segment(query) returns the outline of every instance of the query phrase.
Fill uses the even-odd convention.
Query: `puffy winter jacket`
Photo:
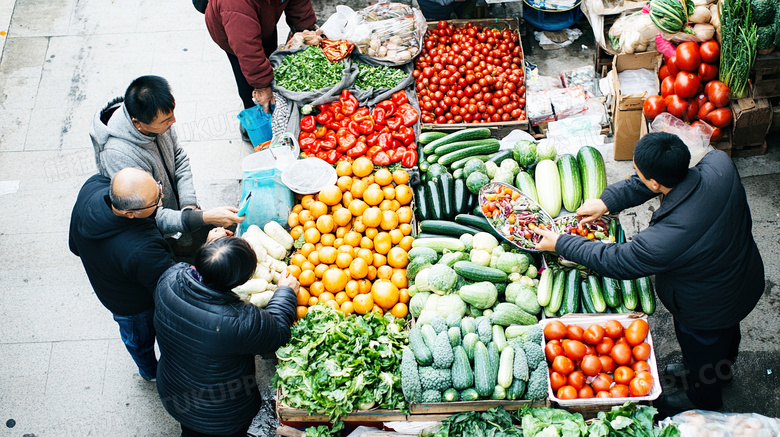
[[[250,423],[260,408],[261,398],[255,377],[254,355],[274,351],[289,341],[291,326],[295,319],[296,294],[288,287],[280,287],[264,310],[243,302],[233,293],[222,293],[206,287],[197,279],[194,269],[187,264],[179,263],[167,270],[160,279],[155,295],[155,313],[154,322],[161,354],[157,372],[157,388],[164,407],[177,421],[192,429],[205,434],[225,435],[235,433]]]
[[[695,167],[690,169],[685,179],[668,193],[652,216],[649,227],[639,233],[629,242],[618,244],[605,244],[578,237],[562,235],[557,241],[556,252],[568,259],[595,270],[604,276],[626,279],[655,275],[656,294],[673,316],[689,328],[706,330],[733,327],[750,313],[762,295],[765,283],[763,262],[752,235],[752,220],[744,188],[733,162],[724,152],[715,150],[708,153]],[[601,198],[612,213],[639,205],[656,196],[635,176],[607,187]]]

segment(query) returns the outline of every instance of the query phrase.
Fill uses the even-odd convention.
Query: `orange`
[[[405,170],[399,169],[392,173],[394,182],[398,185],[404,184],[408,184],[409,180],[409,173]]]
[[[400,243],[404,236],[400,229],[393,229],[389,231],[389,232],[391,239],[393,245],[397,245]]]
[[[337,164],[336,168],[336,172],[338,176],[351,176],[352,174],[352,164],[348,162],[344,161],[342,161]]]
[[[375,304],[373,308],[372,307],[372,312],[378,316],[382,316],[384,313],[383,309],[377,305]]]
[[[294,227],[299,225],[299,218],[297,213],[293,212],[288,216],[288,225],[290,228],[294,228]]]
[[[379,205],[380,210],[385,211],[387,211],[392,210],[393,204],[393,200],[384,199]]]
[[[372,256],[372,265],[377,268],[378,268],[387,264],[387,259],[384,255],[377,253],[373,253]]]
[[[373,309],[374,303],[373,298],[371,294],[360,294],[353,299],[352,304],[353,302],[354,311],[358,314],[365,315]]]
[[[311,212],[307,209],[298,213],[298,217],[299,223],[304,224],[310,221],[314,220],[314,219]]]
[[[338,310],[340,309],[338,304],[337,304],[335,300],[331,299],[331,300],[325,302],[325,305],[330,307],[336,310]]]
[[[362,218],[363,217],[357,217],[353,222],[353,227],[354,231],[355,231],[362,234],[366,229],[366,226]]]
[[[358,295],[360,292],[360,286],[357,280],[351,280],[349,281],[348,281],[345,287],[345,292],[347,296],[351,299]]]
[[[363,201],[359,199],[356,199],[349,203],[348,209],[352,216],[357,217],[361,216],[368,207],[368,205]]]
[[[323,248],[324,246],[321,241],[315,244],[315,250],[317,251],[321,250],[322,246]]]
[[[316,266],[314,270],[315,274],[316,277],[320,279],[323,277],[325,271],[327,271],[330,267],[330,265],[322,263]]]
[[[314,228],[316,228],[316,223],[314,220],[310,220],[306,222],[305,222],[302,228],[304,231],[304,232],[309,229]]]
[[[379,208],[375,207],[370,207],[365,210],[362,215],[362,221],[366,227],[376,227],[380,226],[382,219],[382,212]]]
[[[393,271],[392,267],[389,266],[385,264],[377,267],[377,278],[379,279],[390,280],[392,276]]]
[[[300,204],[297,204],[293,207],[292,212],[299,213],[303,210],[303,206],[299,203]]]
[[[314,202],[314,196],[312,195],[305,195],[301,200],[301,204],[304,209],[310,209],[311,204]]]
[[[385,200],[393,200],[395,197],[395,188],[391,185],[389,185],[384,187],[383,186],[382,190],[384,197]]]
[[[390,201],[391,204],[389,209],[393,211],[397,211],[401,206],[400,202],[396,199],[394,199]]]
[[[370,187],[375,183],[373,174],[365,177],[364,176],[361,180],[367,184],[367,187]],[[376,185],[377,189],[379,186],[377,183]]]
[[[350,223],[353,217],[351,213],[348,208],[341,208],[333,213],[333,219],[336,225],[340,227],[343,227]]]
[[[390,280],[399,290],[404,289],[408,286],[408,281],[406,277],[406,274],[399,271],[395,271],[391,276]]]
[[[408,304],[410,300],[410,297],[408,292],[408,288],[401,288],[399,291],[399,302],[403,303]]]
[[[405,236],[407,236],[411,234],[412,230],[412,228],[410,224],[408,223],[403,223],[399,225],[399,228]]]
[[[300,285],[308,287],[309,286],[314,283],[316,278],[315,277],[314,271],[310,270],[306,270],[302,271],[298,279],[299,279]]]
[[[373,283],[371,291],[371,295],[375,304],[385,310],[388,310],[394,307],[398,303],[399,295],[399,289],[389,281],[385,280],[378,280]]]
[[[358,281],[359,289],[359,294],[365,294],[370,293],[372,284],[370,280],[366,279],[361,279],[363,280]]]
[[[320,192],[318,196],[319,200],[320,201],[329,206],[333,206],[341,202],[342,196],[342,189],[338,186],[334,185],[323,188]]]
[[[411,188],[405,184],[395,186],[395,197],[402,205],[406,205],[410,203],[413,196]]]
[[[309,298],[308,305],[310,307],[316,305],[318,302],[319,304],[319,299],[317,297],[313,296]]]
[[[412,244],[415,238],[409,235],[405,235],[407,236],[404,236],[399,244],[399,247],[408,252],[412,248]]]
[[[413,213],[411,207],[407,206],[401,206],[396,212],[398,217],[399,223],[410,223],[413,217]]]
[[[373,188],[369,187],[364,191],[363,195],[363,199],[368,205],[372,206],[376,206],[380,204],[384,199],[384,194],[381,189],[377,187]]]
[[[342,198],[342,206],[347,207],[348,207],[354,198],[353,194],[349,191],[347,191],[343,193]]]
[[[393,181],[393,177],[391,172],[387,168],[378,169],[374,174],[375,181],[381,186],[390,185]]]
[[[309,228],[311,229],[307,229],[304,233],[304,238],[306,242],[314,244],[318,243],[320,239],[321,235],[317,228]]]
[[[299,287],[299,288],[298,292],[296,296],[298,305],[307,305],[308,301],[311,296],[309,292],[303,287]]]
[[[364,236],[365,236],[373,240],[379,232],[380,231],[376,228],[367,228],[364,232]]]
[[[287,268],[287,273],[292,276],[296,278],[298,278],[299,277],[302,270],[299,266],[293,265],[289,265]]]
[[[301,266],[302,272],[305,271],[312,271],[312,273],[315,269],[315,265],[308,261],[305,261]]]
[[[335,263],[338,252],[336,248],[332,247],[323,247],[319,252],[319,259],[321,263],[326,264],[331,264]]]
[[[302,245],[298,252],[305,257],[309,257],[308,256],[315,248],[314,243],[309,243],[307,242]]]
[[[296,315],[297,319],[301,319],[307,315],[308,309],[306,306],[297,306],[296,309]]]
[[[290,262],[291,264],[292,265],[300,267],[307,259],[307,257],[300,253],[296,253],[291,256]]]
[[[351,245],[343,244],[343,246],[338,248],[339,253],[346,253],[354,257],[355,255],[354,249]],[[358,243],[359,245],[359,240],[360,236],[358,239]]]
[[[330,233],[326,233],[321,235],[321,237],[320,241],[323,246],[333,246],[336,238],[334,234]]]
[[[332,206],[331,205],[330,211],[331,215],[340,209],[346,208],[340,203],[337,204]]]
[[[401,269],[406,267],[408,263],[408,256],[407,251],[399,247],[392,247],[389,251],[387,256],[388,260],[388,264],[392,267]]]
[[[293,238],[295,240],[297,240],[304,231],[303,226],[299,225],[291,229],[290,234]]]
[[[318,218],[316,222],[317,228],[322,234],[326,234],[331,232],[335,228],[335,224],[332,216],[325,214],[327,215],[322,215]]]
[[[367,237],[363,237],[361,240],[360,245],[361,248],[372,249],[373,249],[374,245],[373,240]]]
[[[368,263],[361,258],[356,258],[349,264],[349,273],[352,279],[361,279],[366,277],[368,273]]]
[[[343,291],[349,279],[348,275],[340,268],[332,268],[327,270],[323,276],[323,283],[326,290],[334,293],[339,291]]]
[[[382,218],[379,226],[384,230],[387,231],[398,228],[399,220],[397,214],[393,211],[382,211]]]
[[[363,156],[358,158],[353,161],[352,166],[352,170],[353,174],[359,177],[363,177],[367,176],[372,173],[374,168],[373,164],[369,158]]]
[[[351,264],[353,260],[353,256],[349,253],[346,253],[342,252],[337,255],[337,258],[335,263],[338,267],[343,269],[348,268]]]
[[[335,300],[335,298],[334,294],[328,291],[326,291],[322,293],[317,297],[323,302],[327,302],[331,300]]]
[[[369,249],[363,248],[362,248],[358,250],[356,257],[361,258],[370,266],[373,262],[373,251]]]
[[[319,298],[324,292],[325,291],[323,283],[320,281],[314,281],[310,287],[310,295]]]
[[[332,246],[337,249],[343,245],[343,238],[336,238],[334,241]]]
[[[370,264],[367,277],[368,280],[373,281],[377,276],[377,268]]]
[[[367,184],[361,180],[356,180],[358,181],[354,181],[351,187],[350,192],[354,198],[362,198],[367,187]]]
[[[339,226],[336,230],[336,238],[341,238],[343,239],[346,234],[351,231],[351,226]],[[350,217],[350,221],[347,223],[351,224],[351,219]],[[351,214],[349,214],[350,216],[351,217]]]
[[[312,215],[312,218],[316,220],[318,218],[328,212],[328,206],[323,202],[318,200],[312,203],[309,209]]]
[[[401,319],[405,318],[408,314],[408,308],[406,304],[400,302],[393,306],[393,307],[390,311],[391,314],[396,317]]]
[[[344,313],[348,315],[348,314],[352,314],[356,311],[354,309],[354,305],[351,301],[347,300],[341,304],[339,309]]]
[[[362,235],[357,232],[353,231],[347,233],[344,237],[344,244],[354,247],[359,245],[361,236]]]
[[[385,232],[381,232],[374,238],[373,242],[374,246],[374,250],[379,253],[384,255],[388,253],[392,246],[392,241],[389,233]]]

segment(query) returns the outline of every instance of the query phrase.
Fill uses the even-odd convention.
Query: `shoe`
[[[240,124],[239,127],[241,137],[244,142],[251,143],[251,140],[246,129],[245,129],[243,125]]]
[[[682,412],[699,408],[688,398],[686,391],[682,390],[678,390],[673,393],[668,395],[663,395],[653,402],[653,406],[659,411],[657,419],[673,416]]]
[[[665,366],[662,376],[662,379],[673,379],[674,385],[681,385],[685,383],[689,376],[689,372],[682,363],[671,363]],[[722,384],[725,385],[730,384],[733,380],[733,371],[730,376],[726,379],[722,379]]]
[[[156,382],[156,378],[150,378],[142,376],[141,376],[143,380],[150,382]]]

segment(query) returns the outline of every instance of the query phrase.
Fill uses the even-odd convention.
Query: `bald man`
[[[175,263],[170,246],[163,237],[155,221],[155,216],[162,203],[163,186],[148,173],[138,168],[126,168],[116,173],[112,179],[98,175],[93,176],[85,182],[79,194],[71,216],[69,243],[70,251],[80,257],[90,282],[99,300],[112,314],[119,326],[121,337],[128,351],[137,365],[142,378],[149,381],[156,381],[157,361],[154,350],[155,334],[153,323],[154,305],[153,294],[160,276]]]

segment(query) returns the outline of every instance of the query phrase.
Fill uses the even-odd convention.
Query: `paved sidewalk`
[[[201,204],[206,208],[237,203],[240,190],[240,162],[252,149],[240,140],[236,115],[240,108],[230,67],[223,52],[210,40],[201,16],[187,0],[0,0],[0,47],[0,274],[0,436],[179,436],[178,424],[162,409],[154,384],[143,381],[120,339],[116,324],[94,295],[79,260],[67,250],[67,231],[71,209],[81,184],[96,171],[88,133],[93,114],[112,98],[122,94],[132,79],[145,74],[164,75],[170,82],[177,100],[177,130],[189,155]],[[777,374],[780,370],[777,318],[779,306],[775,284],[780,283],[779,200],[780,147],[775,140],[768,156],[738,160],[753,210],[754,228],[767,266],[768,288],[759,310],[750,317],[743,334],[744,378],[735,382],[732,410],[780,414]],[[661,360],[675,356],[674,334],[653,328]],[[630,163],[608,162],[610,183],[631,174]],[[271,362],[258,359],[258,372],[268,397],[272,395],[267,381],[274,368]],[[333,10],[334,0],[315,4],[322,22]],[[666,323],[661,312],[658,323]]]

